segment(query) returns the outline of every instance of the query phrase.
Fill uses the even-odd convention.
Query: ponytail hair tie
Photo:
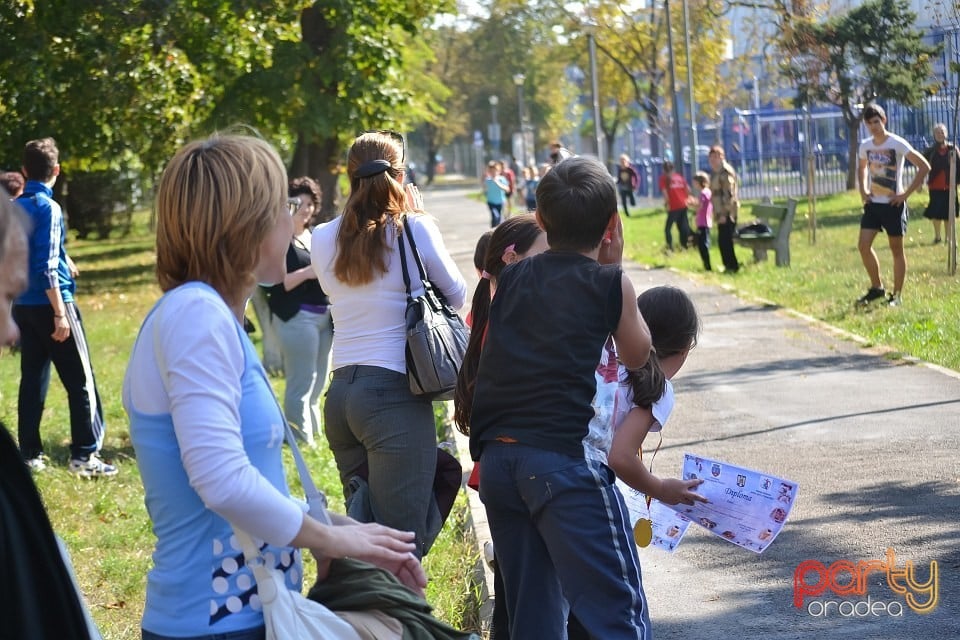
[[[359,167],[355,176],[362,179],[367,178],[383,173],[392,168],[391,163],[386,160],[380,159],[366,161]]]
[[[483,279],[491,280],[492,278],[491,274],[485,270],[484,269],[481,273],[480,277]]]

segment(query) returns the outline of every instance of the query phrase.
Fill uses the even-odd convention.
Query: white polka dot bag
[[[360,640],[360,636],[351,625],[322,604],[305,598],[301,593],[287,588],[281,571],[267,564],[249,535],[234,527],[235,534],[242,547],[246,562],[254,574],[265,621],[267,640]]]

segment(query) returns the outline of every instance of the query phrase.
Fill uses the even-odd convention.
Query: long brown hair
[[[472,302],[471,311],[471,329],[468,344],[458,377],[454,400],[455,404],[454,421],[459,431],[468,436],[477,373],[483,341],[488,322],[491,297],[491,280],[495,282],[506,265],[502,258],[511,246],[518,255],[528,252],[543,230],[537,224],[534,214],[525,214],[512,217],[497,226],[490,237],[483,264],[484,275],[477,285]]]
[[[406,196],[400,182],[402,171],[402,150],[399,144],[389,136],[378,133],[366,133],[356,138],[349,152],[347,171],[350,179],[351,193],[346,203],[337,237],[337,253],[334,263],[334,273],[339,280],[348,285],[361,285],[372,281],[375,275],[386,273],[388,244],[384,229],[392,220],[399,226],[398,216],[407,210]],[[358,177],[358,171],[362,165],[377,160],[386,160],[391,167],[368,177]]]

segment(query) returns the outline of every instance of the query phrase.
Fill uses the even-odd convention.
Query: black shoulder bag
[[[448,400],[453,398],[458,375],[467,346],[468,334],[463,320],[428,279],[416,246],[408,220],[405,215],[401,221],[405,231],[399,236],[399,250],[407,298],[405,315],[406,333],[406,360],[410,389],[414,395],[428,397],[434,400]],[[408,270],[403,239],[405,234],[422,280],[423,292],[415,298],[411,293],[411,281]]]

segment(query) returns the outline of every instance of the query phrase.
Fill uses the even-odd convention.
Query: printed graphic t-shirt
[[[891,197],[902,191],[902,174],[906,155],[915,149],[901,137],[888,132],[887,137],[882,143],[876,144],[871,136],[860,143],[858,157],[862,160],[866,160],[867,164],[869,185],[868,189],[872,202],[888,203]]]

